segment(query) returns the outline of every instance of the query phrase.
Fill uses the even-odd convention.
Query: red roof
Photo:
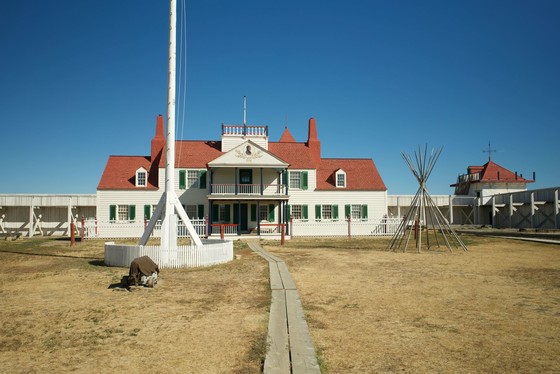
[[[285,129],[279,141],[279,142],[283,143],[288,142],[296,142],[295,139],[289,131],[287,127],[285,127]]]
[[[317,168],[317,190],[336,190],[340,189],[345,190],[374,190],[385,191],[387,189],[372,159],[334,159],[329,158],[322,159]],[[346,173],[346,188],[337,188],[335,174],[340,169]]]
[[[335,172],[341,168],[346,174],[347,187],[339,190],[387,190],[372,159],[326,159],[320,158],[320,144],[316,136],[315,122],[310,120],[310,138],[307,143],[296,141],[286,127],[279,142],[269,142],[268,151],[289,164],[289,169],[317,169],[317,190],[337,190],[335,182]],[[145,189],[157,189],[159,169],[165,168],[165,140],[161,144],[152,142],[152,156],[110,156],[98,186],[97,190],[109,190],[113,189],[124,190],[141,189],[135,186],[135,173],[141,166],[148,171],[148,185]],[[208,163],[224,154],[221,150],[221,141],[197,141],[181,140],[176,142],[175,149],[175,168],[207,168]],[[162,136],[162,125],[158,122],[160,128],[154,139]],[[155,155],[159,153],[161,149],[161,157]],[[152,166],[152,161],[158,163]]]
[[[99,190],[116,190],[141,189],[153,190],[157,189],[157,177],[153,177],[150,172],[151,164],[150,157],[138,156],[110,156],[108,160],[100,181],[97,188]],[[136,187],[136,171],[142,167],[148,172],[148,179],[146,187]]]
[[[464,176],[473,175],[473,177],[468,179],[468,183],[514,183],[512,182],[521,183],[532,183],[535,181],[523,178],[519,175],[501,166],[490,160],[485,164],[481,166],[469,166],[467,169],[468,173]],[[461,183],[457,183],[450,186],[455,187]],[[474,175],[478,173],[478,177]]]

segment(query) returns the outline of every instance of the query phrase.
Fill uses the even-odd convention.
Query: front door
[[[245,203],[237,204],[238,203],[234,204],[234,223],[239,225],[239,228],[240,232],[248,232],[248,204]]]
[[[248,230],[248,204],[241,204],[241,231],[243,232],[247,232]]]

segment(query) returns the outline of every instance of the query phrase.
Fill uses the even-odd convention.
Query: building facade
[[[296,142],[287,127],[278,142],[269,141],[268,126],[222,125],[220,141],[200,141],[182,140],[176,141],[175,190],[190,219],[205,219],[209,234],[216,233],[220,225],[226,227],[230,234],[260,234],[293,221],[312,221],[325,223],[344,220],[349,216],[357,220],[382,219],[387,213],[387,189],[372,159],[322,158],[315,118],[308,122],[308,139],[304,142]],[[165,142],[163,116],[157,116],[155,135],[151,143],[151,154],[147,156],[110,156],[97,189],[97,221],[102,222],[141,222],[151,217],[165,186]]]

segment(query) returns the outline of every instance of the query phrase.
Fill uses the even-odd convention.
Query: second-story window
[[[309,189],[308,188],[308,172],[306,171],[290,171],[289,174],[289,188],[305,190]]]
[[[198,188],[199,173],[198,170],[188,170],[187,173],[187,188]]]

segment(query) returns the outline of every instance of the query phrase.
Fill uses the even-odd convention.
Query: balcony
[[[210,184],[210,195],[215,197],[220,196],[220,197],[229,196],[237,196],[241,195],[246,197],[251,196],[257,197],[262,196],[273,197],[277,198],[281,196],[287,197],[287,190],[285,185],[281,184]]]

